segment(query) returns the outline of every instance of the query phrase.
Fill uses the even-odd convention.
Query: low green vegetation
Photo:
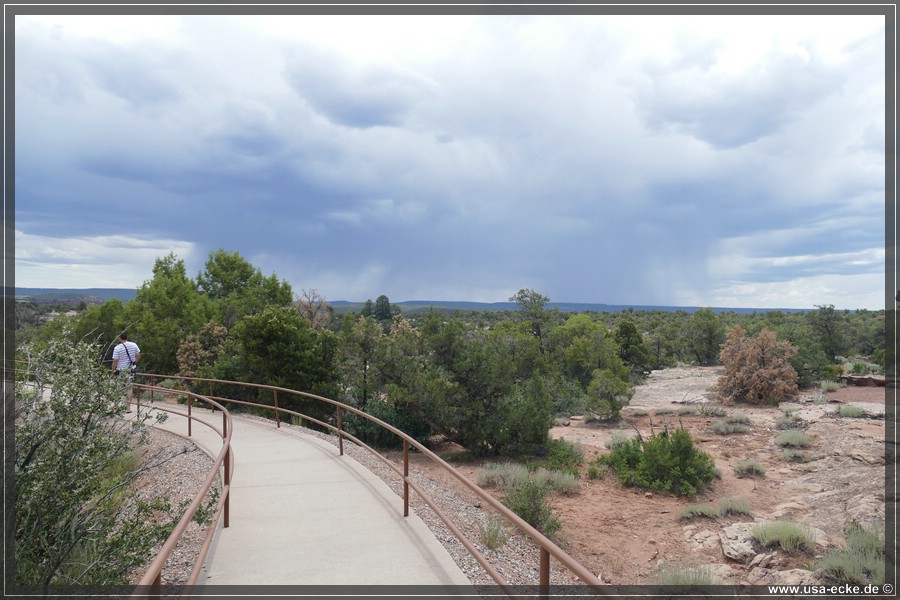
[[[14,470],[15,526],[15,570],[9,579],[19,585],[46,591],[49,586],[127,584],[132,571],[149,560],[154,547],[166,538],[179,517],[164,497],[143,499],[137,495],[135,483],[140,474],[159,465],[144,464],[139,447],[146,442],[150,415],[147,410],[129,420],[122,418],[126,409],[122,400],[126,391],[123,379],[109,377],[109,370],[98,359],[102,354],[101,346],[80,341],[73,344],[62,335],[30,355],[35,378],[29,385],[17,381],[15,392],[15,448],[10,465]]]
[[[570,442],[564,439],[551,439],[548,443],[548,452],[546,458],[542,461],[544,466],[549,470],[558,471],[577,477],[584,458],[584,449],[578,442]]]
[[[787,521],[772,521],[756,525],[752,530],[752,537],[765,548],[779,548],[792,555],[801,551],[811,551],[814,547],[814,535],[808,527]]]
[[[704,504],[690,504],[682,509],[679,515],[679,519],[684,520],[690,520],[698,518],[702,518],[713,519],[719,516],[719,512],[715,507]]]
[[[713,519],[719,517],[723,517],[739,515],[751,515],[752,511],[748,500],[730,497],[726,497],[719,500],[715,506],[704,504],[690,504],[683,508],[679,515],[679,519],[684,520],[689,520],[701,518]]]
[[[833,381],[826,380],[821,382],[820,386],[820,390],[822,394],[836,391],[842,387],[840,383]]]
[[[749,425],[740,422],[714,421],[710,427],[713,432],[720,435],[727,435],[737,433],[747,433],[753,430]]]
[[[720,583],[708,566],[686,566],[678,564],[664,564],[654,574],[652,578],[654,584],[669,587],[678,587],[681,593],[699,592],[702,596],[708,586],[715,585]]]
[[[494,514],[489,514],[484,522],[479,522],[478,527],[481,541],[491,550],[495,550],[501,547],[507,542],[510,537],[505,521],[501,516]]]
[[[493,463],[489,462],[484,464],[482,468],[476,473],[476,481],[478,485],[484,488],[488,488],[505,489],[513,486],[529,477],[529,471],[526,466],[514,463]]]
[[[529,478],[519,482],[507,491],[501,499],[502,503],[533,527],[548,537],[553,536],[561,526],[561,521],[554,513],[547,499],[548,491],[547,487],[535,479]]]
[[[505,490],[516,487],[525,481],[534,481],[549,492],[571,495],[579,491],[580,485],[573,474],[539,467],[534,469],[515,463],[486,463],[476,474],[476,481],[480,487]]]
[[[753,460],[743,460],[734,465],[733,470],[735,474],[738,478],[748,478],[763,477],[765,473],[765,468],[760,462]]]
[[[845,537],[847,548],[829,551],[814,564],[816,568],[827,581],[837,584],[883,584],[885,580],[885,543],[883,531],[879,523],[875,522],[865,525],[853,522],[845,527]]]
[[[718,475],[711,457],[706,453],[696,448],[688,432],[682,429],[671,431],[665,431],[652,435],[644,441],[635,437],[612,449],[610,454],[600,457],[601,462],[608,465],[617,472],[620,482],[624,485],[655,491],[670,492],[680,496],[692,496],[712,482]]]
[[[580,491],[580,484],[573,473],[571,473],[539,468],[530,474],[530,478],[538,483],[550,492],[565,495],[574,495]]]
[[[717,504],[719,511],[720,516],[748,515],[752,515],[752,511],[749,500],[737,498],[728,497],[719,500]]]
[[[610,468],[609,465],[601,461],[599,456],[588,464],[587,475],[589,479],[603,479],[608,473]]]
[[[800,426],[801,420],[793,416],[781,416],[776,418],[775,423],[776,428],[780,430],[784,430],[795,429]]]
[[[616,431],[611,435],[610,439],[605,442],[604,445],[607,449],[613,449],[624,444],[635,436],[630,433],[625,431]]]
[[[699,405],[697,412],[700,416],[707,417],[721,417],[726,415],[727,411],[722,407],[707,403]]]
[[[790,462],[797,462],[802,463],[809,462],[810,458],[806,453],[800,450],[787,448],[789,449],[785,449],[783,455],[785,459]]]
[[[801,431],[793,430],[787,430],[776,436],[775,442],[779,447],[798,448],[804,448],[811,445],[811,441],[809,437]]]
[[[861,407],[848,404],[841,404],[838,408],[835,414],[839,417],[862,418],[866,416],[865,411]]]

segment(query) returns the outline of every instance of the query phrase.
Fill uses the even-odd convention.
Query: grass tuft
[[[735,475],[739,478],[745,478],[762,477],[765,473],[765,469],[762,464],[754,460],[747,460],[736,463],[733,468]]]
[[[608,473],[610,469],[609,465],[596,459],[589,463],[587,473],[588,478],[593,479],[603,479]]]
[[[740,413],[736,413],[725,418],[727,423],[749,425],[751,422],[750,418],[746,415]]]
[[[675,586],[682,588],[684,592],[695,590],[703,594],[706,587],[720,583],[714,575],[708,566],[688,566],[673,564],[668,564],[660,567],[653,577],[654,584],[665,586]]]
[[[783,432],[776,437],[775,442],[779,447],[786,448],[784,447],[796,448],[807,447],[811,445],[811,439],[805,434],[796,430],[788,430]]]
[[[764,548],[772,548],[777,547],[790,554],[796,553],[800,551],[811,551],[814,546],[814,535],[808,527],[787,521],[772,521],[755,526],[752,531],[752,537],[758,541]]]
[[[703,404],[699,406],[698,412],[701,416],[710,417],[721,417],[726,415],[727,411],[723,407],[717,406],[710,404]]]
[[[623,445],[630,440],[633,436],[629,432],[623,431],[616,431],[610,436],[612,437],[603,444],[608,449],[613,449],[619,446]]]
[[[503,489],[512,487],[519,482],[528,478],[529,472],[525,466],[511,463],[485,463],[481,469],[476,473],[476,480],[479,486],[485,488],[494,488]]]
[[[503,546],[510,538],[510,534],[506,526],[503,518],[494,514],[490,514],[484,523],[479,523],[478,527],[481,540],[490,550],[495,550]]]
[[[750,426],[742,423],[733,423],[725,421],[716,421],[711,424],[711,428],[714,433],[721,435],[727,435],[735,433],[749,433],[752,429]]]
[[[718,509],[721,516],[744,515],[752,515],[752,512],[749,500],[729,497],[718,500]]]
[[[784,450],[784,457],[786,461],[793,462],[809,462],[809,457],[803,452],[799,450],[790,448]]]
[[[822,394],[829,392],[832,392],[836,391],[842,387],[841,384],[835,381],[822,381],[820,385],[820,389]]]
[[[795,417],[791,416],[784,416],[782,417],[777,417],[775,423],[777,429],[782,430],[786,430],[795,429],[800,425],[800,420]]]
[[[715,519],[719,514],[716,508],[712,506],[703,504],[690,504],[683,508],[679,515],[679,519],[684,520],[688,520],[698,518],[702,518]]]
[[[861,408],[854,405],[844,404],[839,406],[835,414],[836,416],[843,417],[858,418],[865,417],[865,411]]]

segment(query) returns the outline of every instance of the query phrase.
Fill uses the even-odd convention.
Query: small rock
[[[647,498],[652,498],[653,496],[654,495],[650,492],[645,492],[644,496]]]

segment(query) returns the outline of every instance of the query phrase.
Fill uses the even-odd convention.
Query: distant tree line
[[[316,290],[295,291],[275,274],[267,276],[235,252],[213,251],[195,279],[188,276],[183,262],[173,254],[156,260],[150,279],[139,288],[133,300],[83,306],[76,316],[58,315],[47,323],[27,307],[16,327],[19,350],[44,345],[64,332],[75,340],[99,342],[109,358],[117,334],[123,330],[142,347],[142,371],[268,384],[315,393],[352,404],[422,439],[436,433],[478,455],[540,454],[546,449],[547,435],[555,415],[585,414],[592,419],[615,420],[649,371],[682,364],[717,365],[726,336],[756,338],[763,330],[792,347],[789,363],[801,388],[835,377],[848,357],[857,357],[864,364],[884,367],[884,311],[841,311],[827,304],[805,313],[771,311],[748,314],[701,309],[696,311],[640,311],[564,313],[548,306],[549,298],[526,288],[511,297],[518,310],[497,312],[460,311],[450,314],[433,310],[406,316],[384,294],[339,318]],[[279,400],[279,404],[326,420],[332,411],[304,400]],[[271,404],[266,391],[215,389],[215,394]],[[362,419],[350,419],[348,426],[379,444],[391,442]]]

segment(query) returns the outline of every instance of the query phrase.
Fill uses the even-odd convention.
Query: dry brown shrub
[[[740,326],[735,326],[726,336],[726,341],[721,348],[720,359],[726,369],[718,384],[719,399],[726,402],[743,403],[758,405],[765,404],[774,405],[781,401],[795,397],[798,393],[797,374],[789,362],[790,357],[796,353],[796,348],[790,343],[777,340],[774,332],[763,328],[756,337],[749,337]]]

